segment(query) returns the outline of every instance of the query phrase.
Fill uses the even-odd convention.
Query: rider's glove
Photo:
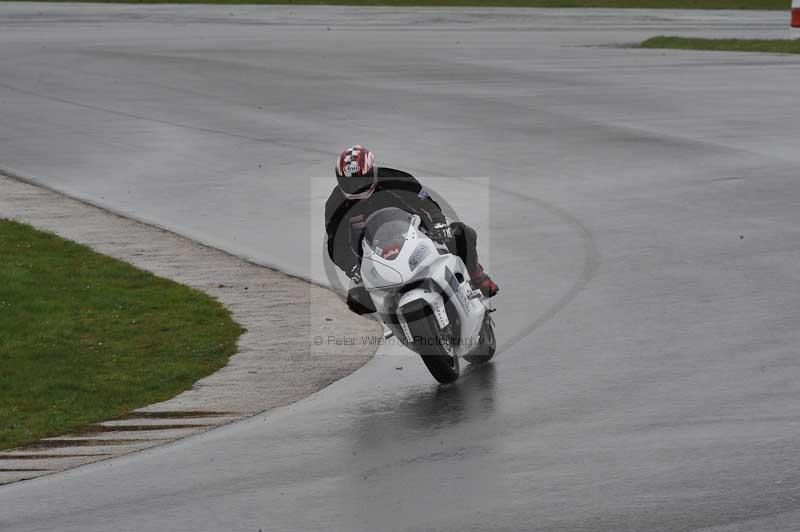
[[[433,240],[444,244],[453,253],[455,249],[455,241],[452,229],[448,223],[435,223],[431,229],[428,236]]]
[[[349,272],[347,272],[347,276],[356,284],[361,284],[362,279],[360,272],[360,265],[356,264],[358,265],[353,266]]]
[[[452,238],[453,234],[449,224],[445,223],[435,223],[432,228],[430,232],[430,237],[436,239],[445,239]]]

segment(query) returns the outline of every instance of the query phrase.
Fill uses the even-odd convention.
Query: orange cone
[[[800,28],[800,0],[792,0],[791,19],[791,26],[794,28]]]

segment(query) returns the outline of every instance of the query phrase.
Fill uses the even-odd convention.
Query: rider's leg
[[[485,297],[492,297],[499,291],[499,287],[494,282],[485,272],[478,260],[477,247],[477,234],[475,230],[462,222],[452,222],[451,227],[457,250],[457,253],[464,263],[470,275],[472,285],[475,289],[479,289]]]

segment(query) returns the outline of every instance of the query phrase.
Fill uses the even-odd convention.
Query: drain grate
[[[121,420],[139,418],[162,419],[180,419],[193,418],[216,417],[239,416],[240,414],[233,412],[205,411],[189,411],[139,412],[133,411],[117,418]]]

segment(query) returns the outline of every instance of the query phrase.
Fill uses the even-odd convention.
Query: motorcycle
[[[451,252],[446,243],[431,239],[420,226],[420,217],[395,207],[377,210],[366,219],[362,244],[363,256],[360,269],[362,284],[372,300],[378,318],[406,347],[419,354],[433,377],[441,383],[454,382],[460,374],[460,358],[472,364],[486,363],[495,355],[496,347],[492,309],[480,291],[472,288],[467,270],[461,258]]]

